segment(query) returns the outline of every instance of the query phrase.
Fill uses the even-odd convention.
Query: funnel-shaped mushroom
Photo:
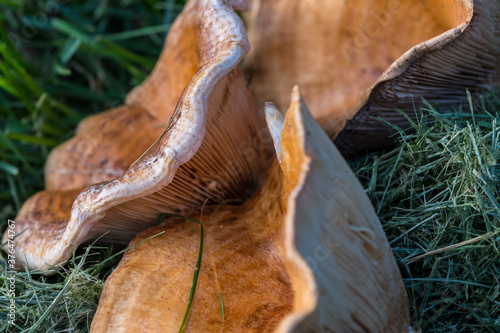
[[[186,328],[190,332],[238,331],[313,332],[325,331],[352,332],[409,332],[409,320],[407,298],[399,271],[378,219],[363,189],[338,151],[307,110],[296,87],[292,96],[292,103],[283,123],[275,108],[268,106],[269,127],[276,141],[277,154],[281,162],[274,162],[261,189],[241,206],[208,206],[201,214],[195,213],[188,217],[202,222],[204,231],[202,260],[195,294]],[[126,252],[120,264],[107,280],[91,328],[91,332],[174,332],[179,330],[186,308],[200,242],[200,225],[173,216],[158,226],[143,232],[130,243],[138,245]],[[223,300],[224,315],[222,319],[218,293]]]
[[[431,103],[439,102],[440,110],[445,110],[461,102],[466,96],[466,88],[474,94],[492,84],[498,84],[500,69],[500,2],[477,0],[450,0],[428,1],[390,0],[346,1],[254,0],[246,17],[249,38],[252,49],[245,61],[246,71],[253,74],[251,86],[259,106],[268,100],[276,101],[279,109],[287,104],[289,88],[298,83],[302,88],[305,98],[310,101],[313,114],[342,152],[352,152],[383,147],[390,143],[388,125],[372,118],[380,117],[393,124],[406,129],[408,123],[404,116],[394,110],[399,108],[412,117],[422,104],[422,97]]]
[[[155,225],[159,213],[180,212],[200,206],[207,198],[217,201],[227,198],[241,198],[249,195],[261,181],[265,166],[256,138],[259,130],[257,113],[245,79],[237,67],[249,47],[242,23],[231,7],[244,9],[239,1],[228,2],[219,0],[201,1],[191,0],[172,30],[160,60],[159,69],[155,70],[151,79],[128,97],[128,106],[93,117],[84,122],[75,138],[52,154],[48,174],[48,191],[38,193],[25,204],[16,218],[16,228],[19,235],[16,240],[17,265],[43,270],[52,265],[64,263],[79,244],[106,234],[104,240],[118,244],[126,244],[141,231]],[[89,170],[101,164],[100,159],[107,158],[117,165],[117,171],[133,161],[130,157],[122,158],[129,146],[134,159],[163,132],[159,125],[168,118],[169,113],[173,113],[171,126],[149,153],[116,178],[80,190],[94,181],[108,179],[115,173],[103,172],[100,176],[82,175],[77,166],[82,161]],[[173,106],[172,101],[179,92],[179,83],[174,84],[170,93],[165,82],[174,82],[174,78],[164,79],[184,69],[188,74],[181,75],[180,82],[184,82],[193,70],[197,71],[184,89],[174,110],[161,110]],[[185,59],[176,60],[179,45],[183,46],[184,29],[188,30],[188,54]],[[66,164],[70,171],[61,176],[64,152],[77,153],[65,157],[77,160]],[[88,144],[87,139],[100,131],[102,135],[91,143],[83,159],[79,153]],[[191,56],[195,41],[199,47],[198,57]],[[173,60],[172,70],[165,69],[164,61]],[[58,177],[74,182],[67,186],[58,181]],[[122,148],[117,155],[113,148]]]

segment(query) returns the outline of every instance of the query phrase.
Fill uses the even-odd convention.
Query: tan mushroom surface
[[[423,104],[422,97],[432,104],[439,102],[440,111],[448,110],[466,99],[466,89],[470,90],[473,96],[480,93],[482,88],[499,85],[500,59],[500,3],[496,1],[472,0],[449,0],[427,1],[395,0],[344,1],[252,0],[250,10],[245,17],[252,50],[244,62],[245,71],[252,75],[251,87],[259,108],[267,101],[274,101],[280,110],[287,105],[289,90],[296,84],[300,85],[315,117],[344,154],[380,148],[392,143],[386,123],[372,119],[380,117],[405,129],[409,124],[403,115],[393,110],[400,109],[411,117]]]
[[[159,69],[154,71],[152,77],[128,97],[129,105],[90,118],[81,125],[76,137],[60,147],[51,156],[48,163],[47,191],[39,193],[25,203],[16,219],[18,268],[28,265],[31,269],[44,270],[65,262],[78,245],[104,235],[103,241],[125,245],[138,233],[156,224],[159,213],[180,212],[200,206],[208,198],[216,202],[228,198],[247,198],[261,182],[266,166],[261,145],[256,140],[260,130],[255,106],[245,80],[237,66],[249,48],[242,22],[225,1],[190,1],[172,31],[160,60]],[[199,59],[196,72],[185,88],[176,105],[170,103],[179,92],[177,83],[171,92],[159,97],[167,87],[163,84],[154,86],[154,78],[171,75],[163,64],[179,52],[177,45],[184,42],[177,34],[184,34],[186,29],[189,36],[197,36],[199,58],[188,55],[187,60]],[[91,169],[98,166],[103,158],[113,159],[117,169],[131,163],[159,137],[165,128],[169,113],[173,114],[171,126],[149,153],[119,176],[105,182],[92,185],[81,191],[83,187],[97,180],[108,180],[113,174],[104,172],[95,176],[79,169],[79,162]],[[174,60],[173,67],[178,64],[191,75],[193,63],[183,64],[184,59]],[[126,147],[140,146],[131,150],[131,155],[124,159]],[[83,158],[78,153],[79,149],[86,149]],[[74,158],[71,162],[64,161],[63,156]],[[171,110],[160,110],[162,103]],[[60,177],[71,184],[64,186]],[[60,171],[69,167],[72,172]],[[103,136],[98,138],[96,133],[100,132]],[[72,150],[78,154],[68,155]],[[236,8],[242,5],[235,1]]]
[[[409,332],[409,315],[406,294],[399,271],[379,221],[362,187],[338,151],[310,114],[295,87],[292,97],[292,103],[284,121],[282,132],[273,133],[279,140],[282,162],[274,161],[261,189],[241,206],[210,206],[187,217],[202,222],[204,231],[202,260],[195,294],[185,331],[194,332],[231,331],[287,332],[326,331]],[[200,225],[173,216],[158,226],[143,232],[132,241],[130,245],[141,243],[126,252],[120,264],[107,280],[91,328],[91,332],[169,332],[178,331],[185,312],[200,244]],[[222,320],[218,292],[222,296],[225,316]],[[268,106],[271,119],[276,110]]]

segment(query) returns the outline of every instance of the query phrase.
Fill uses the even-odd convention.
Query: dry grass
[[[366,189],[377,211],[398,261],[410,298],[413,325],[427,332],[500,332],[500,201],[500,131],[499,104],[496,94],[491,93],[473,105],[468,105],[464,112],[440,114],[430,105],[420,119],[412,125],[414,134],[408,135],[398,130],[399,145],[393,150],[384,154],[373,154],[351,163]]]

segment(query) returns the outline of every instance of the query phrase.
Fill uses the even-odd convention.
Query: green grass
[[[500,203],[500,116],[499,94],[489,93],[473,105],[465,105],[455,113],[441,115],[429,105],[426,114],[414,124],[414,134],[399,133],[394,137],[400,142],[393,150],[371,154],[350,162],[378,212],[396,257],[408,290],[413,325],[427,332],[500,332]],[[8,218],[13,219],[24,201],[43,187],[43,163],[52,148],[73,135],[75,127],[84,116],[121,105],[127,92],[146,78],[158,57],[166,31],[182,6],[181,1],[125,1],[115,2],[91,0],[86,2],[72,1],[37,2],[3,0],[0,6],[0,231],[6,228]],[[16,327],[10,327],[9,331],[59,331],[86,332],[95,311],[104,280],[119,262],[120,253],[112,249],[94,247],[87,250],[79,250],[63,271],[55,271],[53,276],[42,276],[25,272],[16,274]],[[0,330],[7,330],[8,278],[6,253],[0,253]],[[225,313],[220,295],[222,317]]]
[[[29,272],[23,272],[15,274],[16,300],[16,311],[15,326],[11,326],[8,321],[7,314],[9,312],[8,305],[11,298],[8,294],[7,279],[12,275],[3,269],[0,275],[1,290],[0,295],[0,332],[58,332],[67,330],[73,332],[87,332],[96,309],[104,280],[118,263],[120,258],[116,257],[101,265],[104,260],[112,256],[113,250],[94,247],[79,255],[75,255],[63,271],[53,270],[54,275],[50,276],[35,275]],[[0,259],[5,262],[5,256]]]
[[[413,124],[414,134],[406,134],[399,130],[399,146],[385,154],[373,154],[351,163],[358,177],[364,185],[377,211],[398,261],[408,291],[412,313],[412,324],[426,332],[500,332],[500,149],[500,104],[496,94],[490,94],[471,107],[475,111],[471,114],[469,105],[463,112],[440,114],[429,105],[426,115]]]

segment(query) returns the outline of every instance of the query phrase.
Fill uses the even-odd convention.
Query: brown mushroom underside
[[[363,189],[337,150],[306,109],[296,88],[281,134],[281,164],[274,162],[262,187],[253,197],[241,206],[206,206],[202,215],[195,213],[187,217],[203,222],[204,234],[203,251],[198,282],[186,329],[192,332],[232,331],[245,332],[274,331],[278,332],[333,331],[404,332],[409,330],[408,305],[400,274],[378,219]],[[91,328],[91,332],[134,332],[146,330],[152,332],[178,332],[185,312],[200,243],[200,226],[190,221],[175,217],[140,234],[129,245],[144,242],[127,251],[122,261],[106,282]],[[219,291],[223,300],[224,320],[218,297]],[[164,233],[146,241],[160,232]]]

